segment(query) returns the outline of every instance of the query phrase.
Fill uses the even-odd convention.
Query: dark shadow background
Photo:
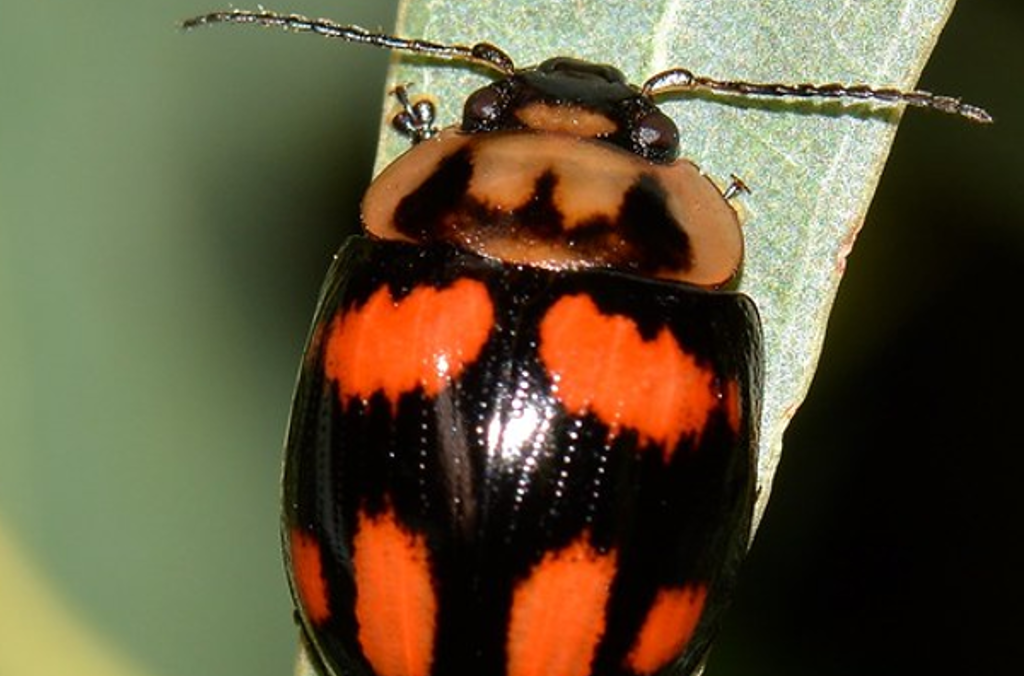
[[[997,125],[984,130],[932,115],[906,115],[875,199],[840,288],[819,369],[808,398],[789,429],[773,497],[747,567],[740,598],[712,658],[709,674],[903,675],[1018,674],[1022,668],[1024,537],[1021,481],[1024,471],[1019,419],[1024,377],[1016,279],[1024,269],[1024,122],[1019,74],[1024,73],[1024,5],[1003,0],[960,1],[922,78],[921,86],[985,104],[997,117]]]
[[[36,675],[278,676],[290,672],[295,636],[277,548],[277,474],[288,399],[319,283],[370,175],[386,55],[371,49],[319,47],[311,39],[244,30],[180,36],[174,21],[219,4],[181,0],[153,3],[95,0],[89,3],[35,2],[5,9],[0,40],[0,676],[6,676],[20,651],[43,650],[48,667]],[[789,431],[773,499],[747,566],[739,595],[707,674],[811,676],[1017,674],[1020,668],[1022,533],[1018,488],[1024,468],[1017,420],[1022,378],[1015,285],[1024,263],[1024,39],[1024,6],[1010,0],[962,0],[922,80],[922,86],[990,107],[999,123],[985,130],[937,115],[908,114],[842,285],[816,381]],[[326,0],[274,6],[378,27],[392,25],[391,2]],[[115,658],[124,671],[100,670],[79,651],[80,640]],[[12,559],[31,572],[48,595],[44,600],[10,572]],[[65,625],[50,624],[40,609],[51,609]]]

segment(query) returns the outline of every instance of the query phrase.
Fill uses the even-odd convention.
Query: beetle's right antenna
[[[375,33],[357,26],[340,24],[327,19],[313,19],[297,14],[280,14],[270,11],[227,10],[214,12],[190,18],[182,22],[182,28],[188,30],[207,25],[220,23],[249,24],[280,28],[296,32],[308,32],[327,37],[448,60],[468,61],[498,72],[503,75],[515,74],[514,62],[503,50],[489,43],[478,43],[471,46],[438,43],[416,39],[407,39],[383,33]]]
[[[892,88],[878,88],[865,85],[846,85],[837,83],[813,84],[756,83],[740,81],[723,81],[695,74],[684,68],[674,68],[654,75],[642,85],[642,93],[648,96],[655,96],[667,93],[700,90],[745,96],[819,98],[862,100],[893,104],[903,104],[958,115],[976,123],[992,123],[994,118],[982,108],[963,102],[958,98],[921,91],[904,91]]]

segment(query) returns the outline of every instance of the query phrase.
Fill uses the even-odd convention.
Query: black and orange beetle
[[[221,22],[270,25],[485,66],[500,77],[467,98],[461,126],[436,131],[431,106],[397,91],[403,110],[394,122],[415,144],[374,181],[361,205],[365,234],[346,241],[328,273],[303,361],[289,427],[283,483],[283,545],[291,587],[310,654],[320,672],[336,676],[640,676],[692,674],[704,658],[750,538],[762,376],[761,328],[753,301],[727,288],[742,264],[743,234],[729,199],[744,186],[737,179],[723,191],[679,154],[678,130],[652,99],[663,92],[699,88],[747,95],[841,97],[916,104],[987,122],[987,113],[950,97],[859,86],[758,84],[716,81],[675,68],[634,87],[614,68],[563,57],[519,70],[502,50],[485,43],[469,47],[398,38],[294,15],[232,10],[190,19],[185,27]]]

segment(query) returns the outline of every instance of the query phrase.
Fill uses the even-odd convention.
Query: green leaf
[[[865,105],[841,105],[700,95],[667,99],[663,105],[680,126],[683,153],[723,185],[735,173],[753,190],[739,201],[746,232],[746,260],[739,288],[755,300],[761,312],[766,342],[766,378],[758,462],[758,496],[755,523],[763,514],[781,452],[784,430],[807,393],[820,352],[828,317],[848,255],[865,216],[895,133],[900,111]],[[464,44],[486,41],[500,46],[522,67],[559,54],[615,65],[635,83],[674,65],[717,79],[794,83],[844,82],[912,89],[954,4],[954,0],[773,0],[484,0],[406,0],[399,9],[397,35]],[[466,94],[490,80],[485,74],[463,65],[396,54],[387,85],[410,84],[413,92],[435,98],[440,126],[457,123]],[[390,96],[384,106],[377,172],[405,150],[408,143],[389,128],[397,104]],[[296,674],[313,676],[300,662]]]
[[[848,255],[866,213],[894,136],[900,110],[860,104],[815,103],[700,95],[667,99],[663,106],[680,125],[682,152],[722,185],[735,173],[753,192],[739,201],[746,232],[746,260],[739,288],[753,298],[761,311],[766,343],[766,377],[758,465],[758,499],[755,521],[759,521],[767,502],[786,427],[809,388],[824,337],[827,319]],[[485,40],[501,47],[522,67],[557,54],[614,64],[635,83],[674,65],[720,79],[792,83],[844,82],[912,89],[954,4],[954,0],[879,0],[852,3],[844,0],[630,0],[407,0],[399,10],[397,34],[465,45]],[[488,81],[487,75],[461,65],[396,54],[387,87],[411,83],[412,91],[436,98],[440,126],[457,123],[465,95]],[[391,96],[385,106],[376,170],[381,170],[408,146],[387,124],[397,108]]]

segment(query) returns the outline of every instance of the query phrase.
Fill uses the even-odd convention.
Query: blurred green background
[[[277,548],[277,478],[291,387],[320,281],[370,175],[387,54],[249,29],[183,37],[174,22],[220,2],[178,1],[5,2],[0,42],[0,676],[279,676],[290,673],[295,636]],[[772,503],[746,570],[740,595],[711,661],[709,675],[1012,674],[1020,673],[1024,558],[1019,495],[1024,466],[1018,420],[1023,370],[1014,285],[1024,260],[1024,6],[1013,0],[963,0],[952,18],[921,84],[990,107],[999,123],[985,130],[937,115],[907,115],[839,296],[818,377],[790,432]],[[392,25],[391,0],[302,1],[273,5],[376,27]]]

